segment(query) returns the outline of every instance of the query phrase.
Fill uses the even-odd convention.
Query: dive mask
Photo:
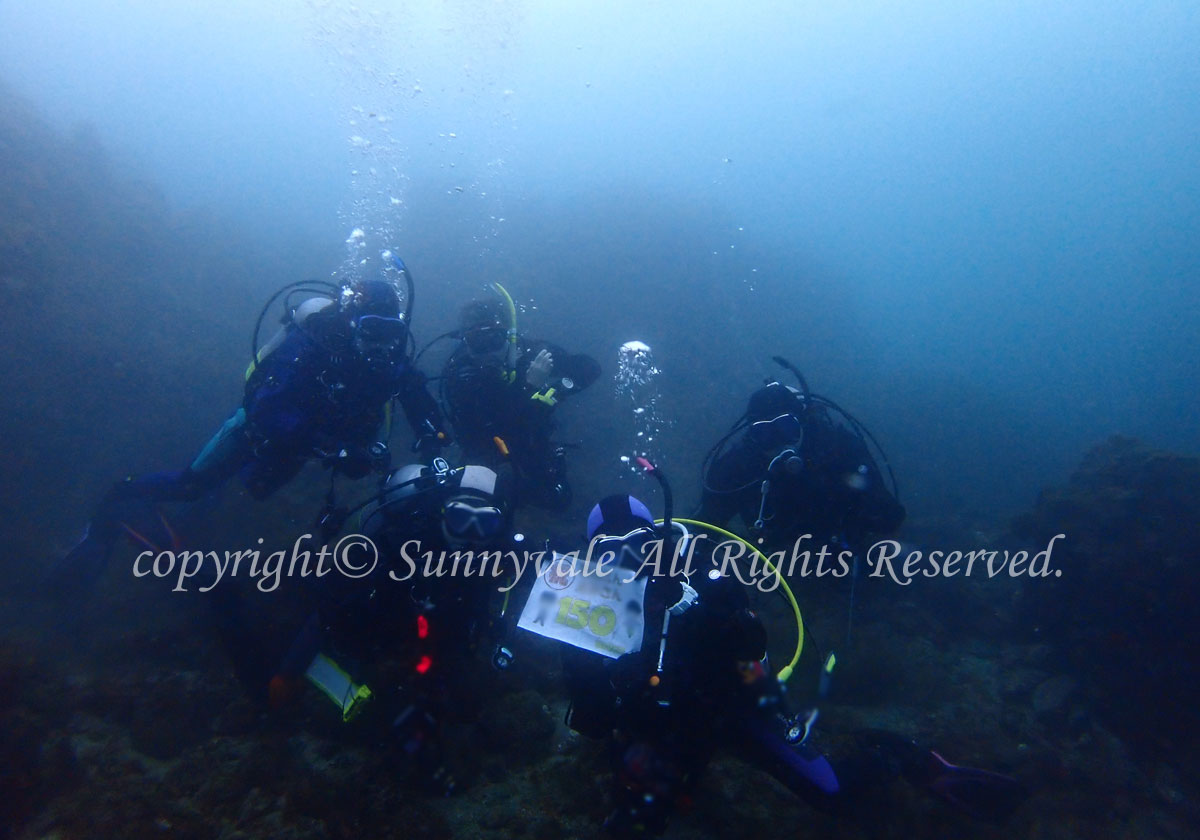
[[[486,324],[467,329],[463,335],[463,339],[472,352],[478,354],[485,354],[498,352],[504,348],[507,337],[507,329],[498,325]]]
[[[603,563],[610,555],[618,566],[631,569],[639,569],[652,549],[652,543],[661,537],[657,531],[649,527],[640,527],[623,535],[617,536],[602,535],[594,537],[590,555]]]
[[[801,421],[795,414],[787,413],[768,420],[763,420],[752,423],[749,429],[749,437],[762,448],[773,448],[797,440],[802,436],[803,428]]]
[[[455,499],[446,503],[442,511],[443,524],[447,533],[455,537],[465,539],[469,538],[488,539],[497,535],[502,529],[504,522],[504,513],[499,507],[492,505],[477,505],[463,499]]]
[[[373,351],[397,349],[402,346],[407,334],[405,322],[401,319],[376,315],[364,315],[359,317],[355,323],[355,345],[360,352],[369,353]]]

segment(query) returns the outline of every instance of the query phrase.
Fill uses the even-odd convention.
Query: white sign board
[[[623,568],[610,569],[608,574],[599,575],[594,568],[586,572],[573,568],[572,557],[556,554],[555,559],[536,580],[518,623],[518,627],[548,638],[614,659],[641,648],[645,620],[643,607],[647,578],[625,582],[632,572]]]

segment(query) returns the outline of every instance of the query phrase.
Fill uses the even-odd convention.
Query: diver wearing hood
[[[84,538],[52,570],[51,583],[87,583],[101,573],[120,535],[127,534],[151,549],[171,548],[175,538],[154,503],[193,501],[237,475],[253,498],[264,499],[292,479],[309,460],[318,460],[338,473],[356,479],[388,466],[387,431],[393,398],[402,405],[417,440],[431,450],[445,440],[438,406],[427,391],[425,378],[410,364],[408,323],[393,283],[381,279],[355,282],[344,287],[314,282],[288,284],[267,303],[257,325],[275,300],[286,292],[284,325],[267,345],[259,349],[255,330],[254,356],[246,373],[243,402],[187,468],[127,479],[114,486],[98,505]],[[294,293],[317,293],[294,308],[286,304]]]
[[[352,579],[334,574],[319,583],[318,608],[299,633],[273,676],[261,675],[257,691],[266,689],[272,707],[279,708],[293,698],[305,679],[325,694],[347,722],[367,712],[365,724],[382,729],[385,741],[403,755],[416,783],[437,795],[453,793],[458,783],[445,768],[437,724],[450,694],[464,690],[463,681],[476,682],[464,661],[476,647],[484,646],[495,669],[506,670],[513,657],[507,644],[508,622],[503,607],[509,599],[497,590],[511,580],[496,558],[513,549],[511,476],[479,465],[454,468],[438,457],[431,465],[411,464],[391,472],[376,495],[363,504],[349,531],[369,538],[378,551],[378,563],[367,577]]]
[[[693,796],[698,780],[718,751],[728,751],[771,774],[798,796],[823,811],[845,815],[867,814],[881,787],[900,776],[981,820],[1002,821],[1026,798],[1026,789],[1016,780],[993,772],[952,765],[938,754],[892,732],[870,730],[853,733],[832,758],[815,747],[816,710],[792,714],[784,686],[803,648],[803,621],[796,611],[800,638],[793,661],[777,672],[768,658],[768,633],[759,615],[751,608],[744,584],[722,567],[712,541],[699,541],[689,550],[690,527],[712,528],[692,519],[659,528],[645,505],[633,496],[606,497],[594,507],[587,523],[593,556],[617,558],[617,570],[603,587],[587,589],[586,574],[566,580],[552,566],[535,585],[518,626],[562,642],[563,665],[570,701],[566,724],[580,733],[606,742],[612,773],[613,809],[604,827],[617,836],[655,835],[663,831],[671,814]],[[675,535],[679,545],[663,548],[663,556],[691,557],[690,572],[679,572],[667,560],[671,573],[631,579],[639,558],[650,556],[653,542],[669,534]],[[625,624],[634,625],[633,641],[625,645]],[[541,611],[554,618],[539,625]]]
[[[563,348],[544,341],[527,339],[517,334],[514,308],[506,291],[496,283],[501,299],[471,301],[463,309],[460,330],[454,335],[461,340],[442,371],[442,396],[464,458],[492,465],[508,460],[516,471],[517,493],[522,502],[559,511],[570,505],[571,491],[565,468],[565,446],[554,441],[556,405],[589,387],[600,375],[599,363],[587,355],[567,353]]]
[[[753,537],[773,546],[789,543],[808,533],[815,541],[842,542],[859,551],[868,535],[890,533],[900,526],[906,514],[896,495],[894,477],[889,486],[867,443],[874,440],[861,424],[832,401],[809,392],[802,376],[782,359],[776,360],[797,374],[799,389],[771,380],[749,397],[746,412],[710,451],[703,467],[703,495],[698,519],[724,526],[737,515]]]

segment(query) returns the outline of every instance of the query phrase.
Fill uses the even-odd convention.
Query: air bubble
[[[660,372],[653,360],[651,347],[642,341],[634,340],[621,345],[618,354],[618,370],[615,377],[616,393],[619,403],[628,408],[630,453],[620,456],[621,462],[634,472],[639,472],[633,464],[637,457],[644,457],[656,463],[660,460],[652,450],[650,445],[656,438],[663,424],[657,410],[659,395],[657,380]]]

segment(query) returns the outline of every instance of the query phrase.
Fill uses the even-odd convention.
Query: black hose
[[[835,411],[845,419],[860,439],[873,445],[887,470],[892,488],[892,496],[899,502],[898,487],[894,473],[884,450],[868,429],[852,415],[828,398],[818,395],[814,395],[812,400]]]
[[[413,361],[414,365],[418,363],[426,351],[442,340],[453,337],[461,337],[461,332],[458,330],[453,330],[442,334],[429,341],[416,355]]]
[[[386,502],[387,496],[400,489],[428,481],[434,482],[431,486],[419,489],[411,496],[405,496],[404,502],[418,495],[430,492],[440,486],[433,474],[427,473],[422,470],[420,474],[413,478],[392,486],[386,485],[387,477],[385,477],[383,486],[376,493],[347,510],[345,514],[347,519],[373,503],[379,503],[379,507],[362,523],[364,527],[367,521],[390,504]],[[462,471],[462,467],[452,470],[450,474]]]
[[[725,446],[732,437],[749,425],[748,417],[743,415],[719,441],[710,449],[702,463],[701,472],[702,488],[706,491],[716,495],[731,495],[739,493],[754,485],[761,483],[761,478],[756,478],[752,481],[734,488],[720,489],[713,487],[708,480],[708,476],[717,458],[723,453]]]
[[[644,457],[638,457],[638,461],[645,471],[652,475],[661,486],[664,498],[664,508],[663,527],[665,538],[670,539],[672,535],[673,501],[673,496],[670,485],[660,468],[656,466]]]
[[[411,320],[415,295],[415,287],[413,279],[409,270],[401,258],[393,252],[391,255],[393,264],[400,272],[405,280],[407,293],[405,307],[404,319],[411,329]]]
[[[333,300],[337,300],[339,288],[335,284],[312,280],[302,280],[287,284],[275,292],[264,305],[257,319],[252,337],[252,362],[258,364],[259,338],[263,321],[267,313],[276,300],[286,293],[297,291],[305,291],[323,295],[331,295]]]
[[[892,488],[893,497],[899,502],[898,486],[892,469],[885,452],[882,447],[866,427],[854,417],[831,400],[822,396],[812,394],[805,379],[798,369],[782,356],[777,355],[772,357],[773,361],[793,374],[799,382],[805,400],[811,399],[832,409],[843,417],[848,423],[853,431],[863,440],[865,445],[867,441],[875,448],[887,470]]]
[[[800,386],[804,398],[807,400],[811,394],[811,392],[805,379],[799,370],[782,356],[777,355],[772,357],[775,362],[785,369],[791,372],[796,378]]]

